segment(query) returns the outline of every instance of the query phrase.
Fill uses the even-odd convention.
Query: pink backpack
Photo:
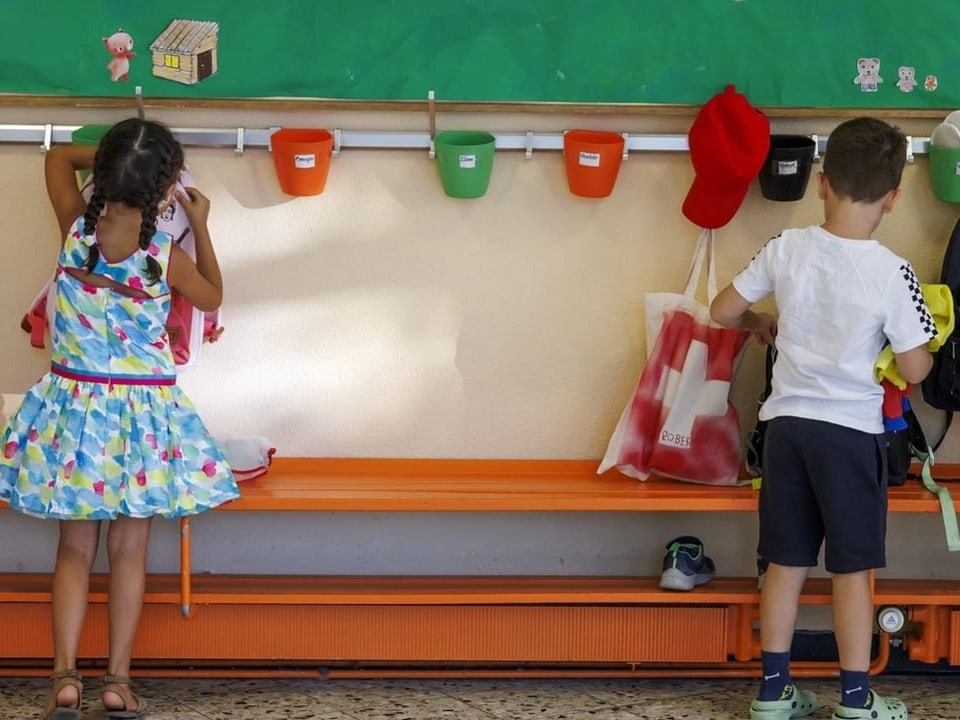
[[[181,296],[173,292],[166,326],[176,365],[182,369],[189,367],[196,359],[204,341],[215,341],[224,332],[220,322],[220,310],[206,313],[197,309]],[[52,277],[33,300],[21,323],[22,329],[30,335],[32,347],[45,348],[44,336],[55,313],[56,302]],[[174,242],[195,259],[196,255],[194,237],[185,214],[174,199],[172,204],[158,216],[157,229],[166,232],[174,238]],[[183,191],[184,185],[192,186],[193,182],[188,170],[184,168],[176,189]],[[89,199],[93,184],[88,180],[82,189],[85,198]]]

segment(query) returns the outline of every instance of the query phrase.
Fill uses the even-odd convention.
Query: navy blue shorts
[[[768,422],[764,446],[763,469],[759,508],[759,556],[780,565],[807,567],[816,566],[821,544],[825,544],[825,569],[832,573],[850,573],[885,566],[885,545],[887,506],[887,463],[884,437],[821,421],[792,417],[778,417]]]

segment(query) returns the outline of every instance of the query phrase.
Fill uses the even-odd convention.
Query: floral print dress
[[[0,498],[20,513],[43,518],[104,520],[119,516],[173,518],[202,512],[240,496],[232,471],[189,400],[176,384],[176,369],[164,325],[170,308],[170,291],[166,278],[173,243],[170,235],[158,231],[147,248],[112,262],[102,252],[92,275],[98,276],[98,285],[89,284],[71,274],[69,269],[82,269],[97,235],[84,235],[81,217],[67,235],[56,274],[57,312],[52,331],[51,369],[28,392],[0,436]],[[161,281],[151,285],[144,275],[148,253],[160,264]]]

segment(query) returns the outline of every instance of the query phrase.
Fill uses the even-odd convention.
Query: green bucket
[[[442,185],[446,194],[451,197],[464,199],[481,197],[485,194],[491,176],[494,154],[495,138],[491,133],[480,131],[447,131],[438,134],[435,139],[436,159]]]
[[[110,128],[110,125],[91,124],[79,127],[71,133],[72,144],[83,146],[97,146],[100,140]],[[90,173],[90,169],[77,172],[81,183],[85,182]]]
[[[960,149],[939,146],[931,143],[929,147],[929,167],[933,189],[936,197],[943,202],[960,203]]]

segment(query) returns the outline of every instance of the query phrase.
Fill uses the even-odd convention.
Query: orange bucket
[[[593,198],[605,197],[611,194],[620,168],[625,140],[622,135],[612,132],[581,130],[569,130],[564,135],[564,155],[569,189],[574,195]]]
[[[281,189],[289,195],[302,196],[316,195],[323,192],[327,180],[332,152],[333,135],[325,129],[291,129],[283,128],[270,135],[270,143],[277,175]]]

